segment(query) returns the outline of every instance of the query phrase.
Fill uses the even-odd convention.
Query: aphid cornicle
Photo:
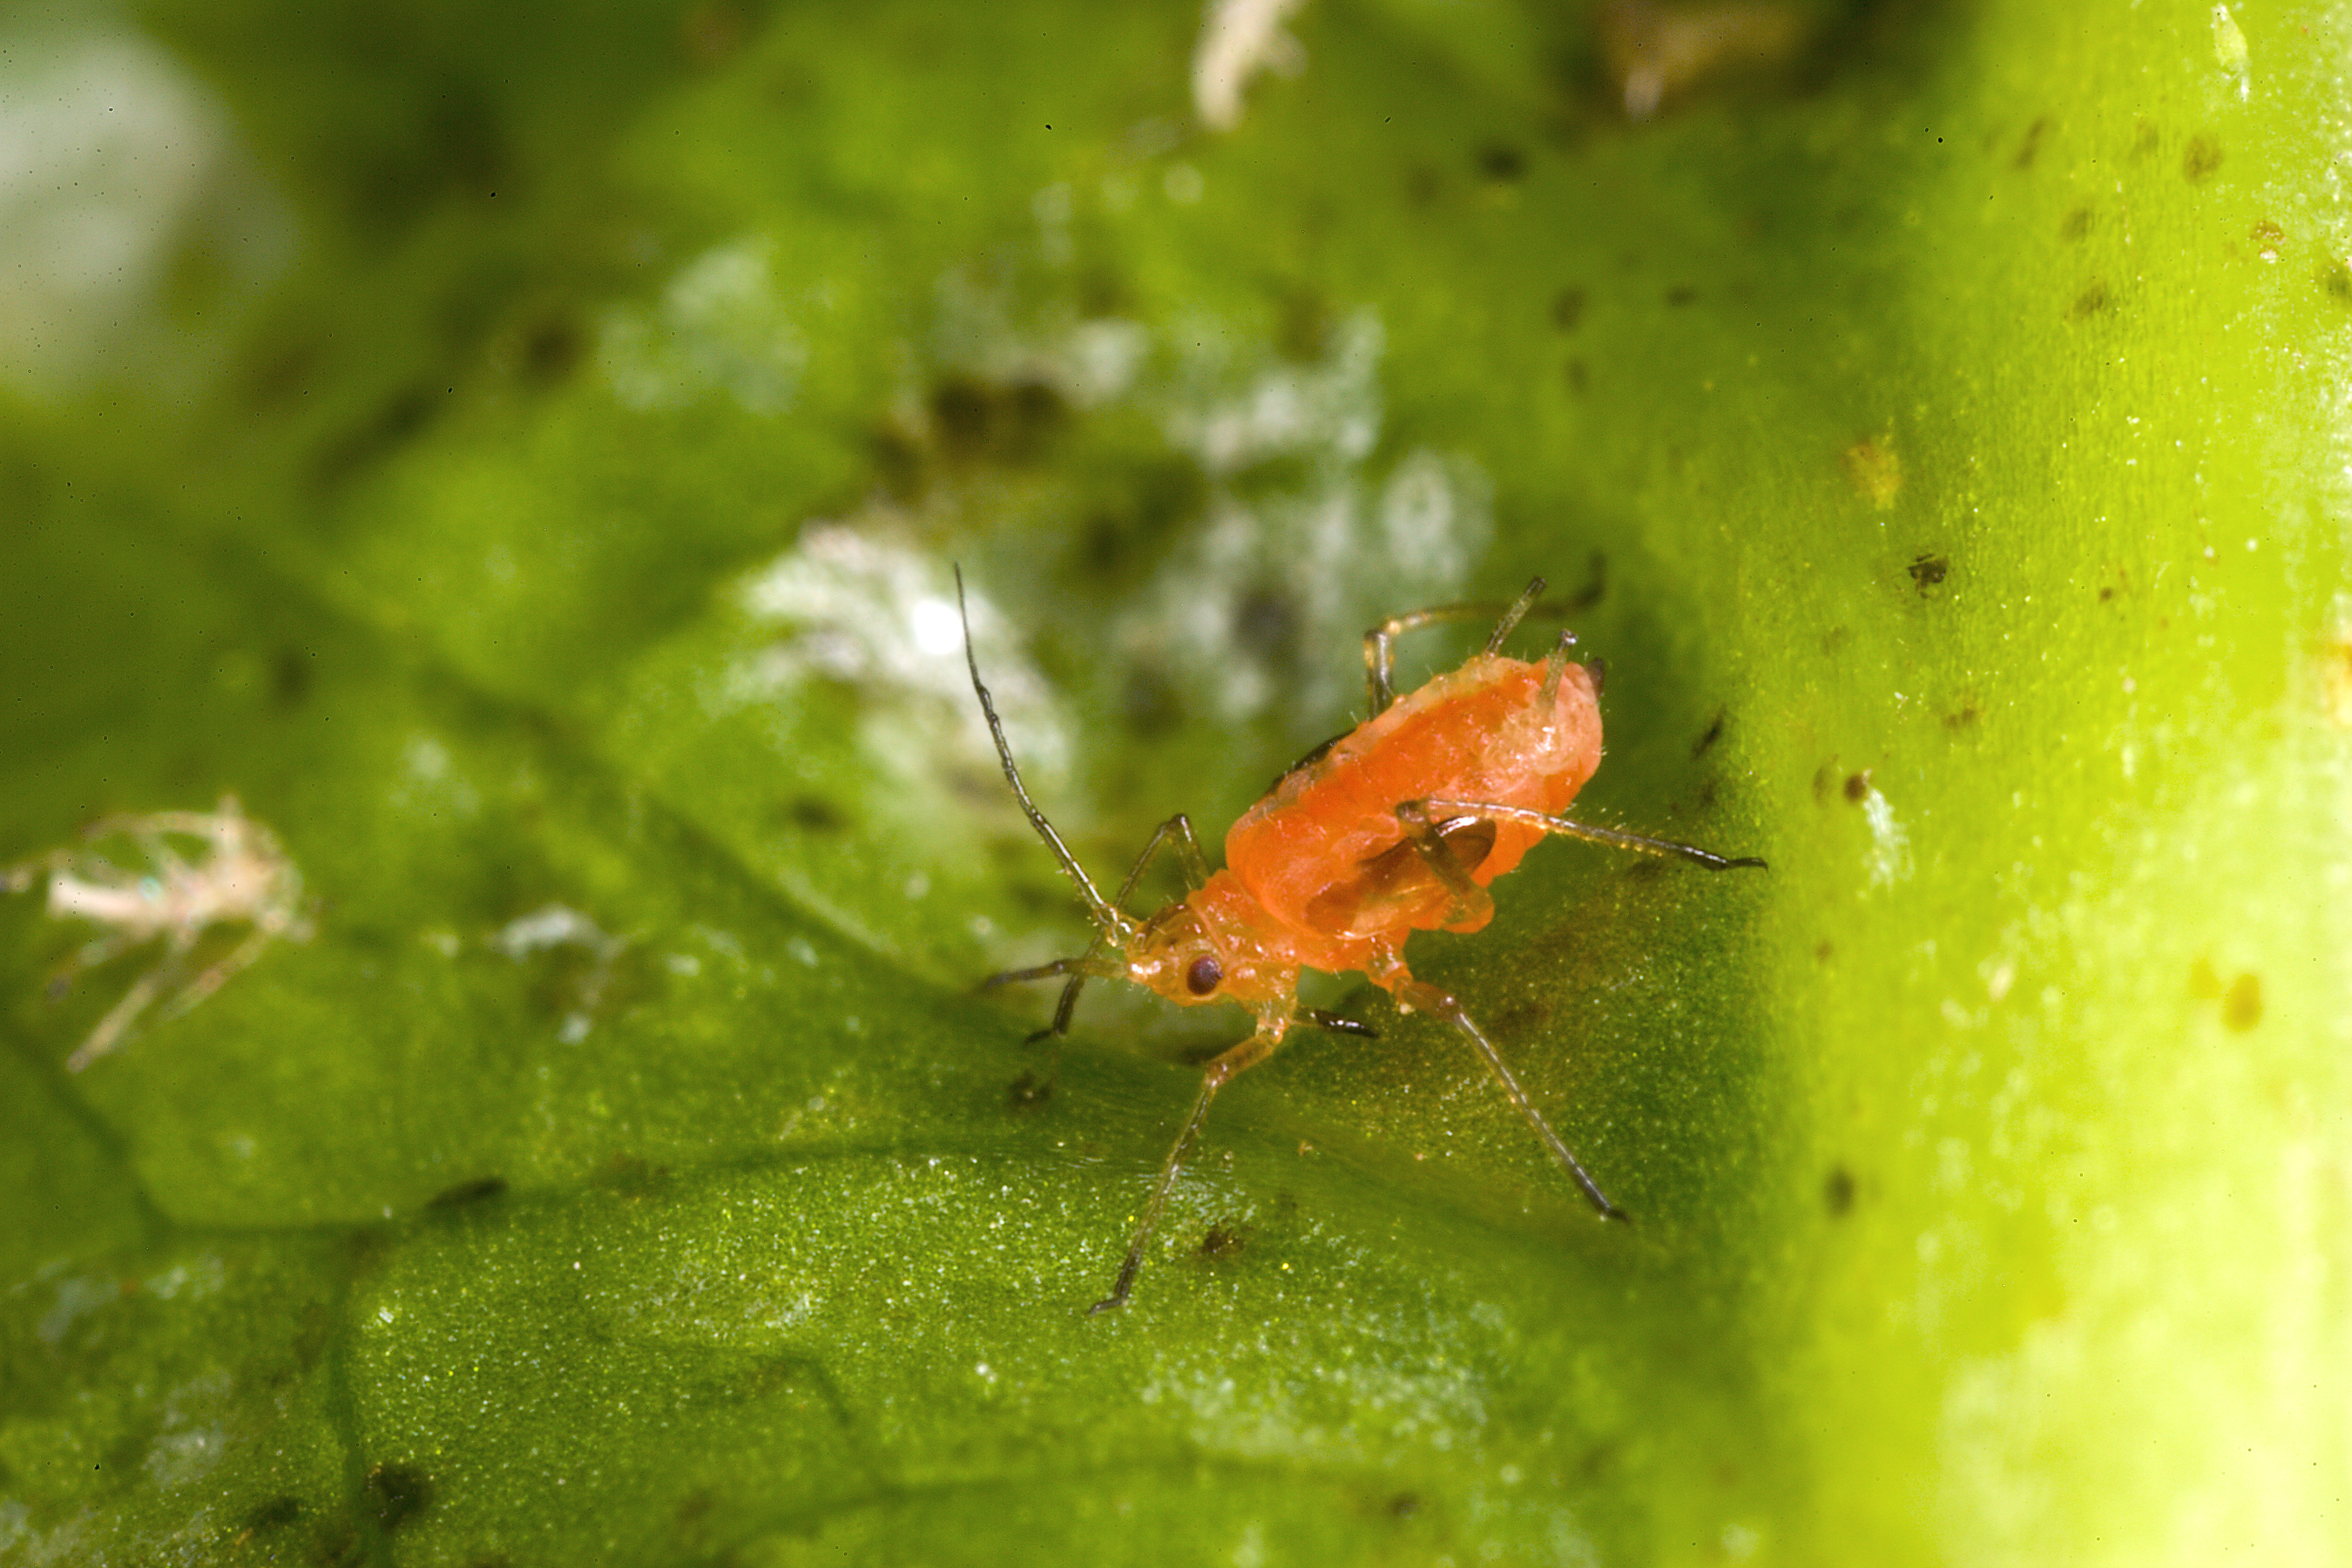
[[[1198,1098],[1161,1168],[1110,1293],[1092,1311],[1125,1305],[1181,1167],[1219,1089],[1274,1053],[1296,1023],[1367,1036],[1364,1026],[1298,1004],[1299,971],[1360,972],[1390,993],[1402,1011],[1432,1013],[1462,1033],[1547,1148],[1604,1218],[1624,1218],[1535,1106],[1495,1047],[1453,995],[1411,975],[1402,950],[1414,931],[1477,931],[1494,916],[1487,885],[1517,866],[1537,841],[1553,834],[1725,869],[1765,864],[1559,816],[1601,761],[1601,664],[1571,661],[1572,632],[1538,663],[1508,658],[1500,649],[1542,594],[1540,576],[1507,608],[1482,652],[1399,700],[1391,686],[1393,643],[1403,633],[1438,623],[1496,616],[1496,605],[1444,605],[1391,618],[1364,637],[1370,717],[1297,763],[1228,831],[1225,868],[1210,873],[1188,818],[1180,813],[1160,826],[1113,900],[1101,894],[1026,791],[965,632],[968,669],[1013,794],[1086,904],[1097,933],[1083,955],[990,977],[989,984],[1057,977],[1066,982],[1048,1033],[1065,1034],[1087,978],[1129,979],[1181,1005],[1237,1002],[1256,1016],[1255,1032],[1207,1063]],[[1140,921],[1123,909],[1159,850],[1172,842],[1192,891]]]

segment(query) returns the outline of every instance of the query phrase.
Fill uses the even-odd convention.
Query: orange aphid
[[[1538,840],[1555,834],[1690,861],[1718,870],[1765,863],[1575,822],[1559,816],[1601,761],[1601,664],[1570,661],[1569,633],[1541,662],[1516,660],[1499,650],[1544,589],[1539,577],[1505,611],[1484,651],[1399,700],[1390,682],[1394,638],[1421,626],[1495,615],[1496,605],[1449,605],[1394,617],[1365,636],[1370,719],[1295,765],[1226,835],[1226,868],[1209,874],[1187,816],[1172,816],[1153,836],[1115,899],[1105,900],[1026,792],[965,634],[970,674],[1015,798],[1086,903],[1098,933],[1084,955],[992,977],[990,984],[1065,976],[1065,988],[1048,1033],[1065,1033],[1087,977],[1129,979],[1181,1005],[1237,1002],[1256,1016],[1255,1034],[1208,1062],[1195,1105],[1163,1165],[1111,1292],[1092,1311],[1125,1304],[1181,1165],[1219,1088],[1274,1053],[1294,1023],[1370,1035],[1362,1025],[1298,1005],[1299,971],[1360,972],[1391,994],[1402,1012],[1428,1011],[1462,1032],[1546,1146],[1606,1219],[1624,1217],[1576,1160],[1455,997],[1411,975],[1402,950],[1416,930],[1479,931],[1495,912],[1486,887],[1516,867]],[[1172,839],[1192,891],[1141,921],[1123,909],[1157,852]]]

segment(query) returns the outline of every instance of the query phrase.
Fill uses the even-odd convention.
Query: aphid
[[[47,874],[47,913],[54,918],[78,918],[109,930],[77,952],[48,985],[51,996],[62,995],[77,974],[160,937],[166,943],[163,954],[107,1013],[65,1065],[77,1072],[114,1047],[160,994],[178,984],[188,961],[206,931],[218,923],[243,922],[253,928],[240,943],[176,990],[161,1016],[174,1017],[205,1000],[281,936],[308,942],[314,930],[303,909],[300,875],[274,834],[243,815],[235,796],[224,796],[215,813],[170,812],[107,816],[84,830],[84,844],[119,834],[135,843],[149,860],[148,870],[127,870],[87,847],[61,849],[0,873],[0,890],[22,892],[44,871]],[[172,847],[166,836],[203,840],[208,851],[193,863]]]
[[[1506,609],[1483,651],[1400,700],[1391,687],[1394,641],[1404,633],[1444,622],[1488,617],[1498,606],[1460,604],[1397,616],[1365,635],[1370,719],[1298,762],[1226,835],[1226,868],[1210,874],[1187,816],[1176,814],[1157,829],[1114,899],[1105,899],[1025,790],[965,631],[969,673],[1015,799],[1086,904],[1097,933],[1083,955],[993,976],[987,984],[1058,977],[1066,982],[1049,1034],[1065,1034],[1087,978],[1126,978],[1183,1005],[1234,1001],[1255,1015],[1255,1032],[1207,1063],[1199,1095],[1159,1174],[1111,1291],[1092,1311],[1125,1305],[1179,1171],[1220,1088],[1273,1054],[1296,1023],[1369,1036],[1363,1025],[1298,1005],[1299,971],[1361,972],[1391,994],[1401,1012],[1429,1012],[1461,1031],[1549,1151],[1605,1219],[1625,1217],[1577,1161],[1456,997],[1410,974],[1402,949],[1415,930],[1479,931],[1495,912],[1486,887],[1549,834],[1691,861],[1717,871],[1765,863],[1573,821],[1559,816],[1600,763],[1601,661],[1570,661],[1571,632],[1541,662],[1521,662],[1499,651],[1546,586],[1539,576]],[[1192,892],[1141,921],[1123,909],[1158,851],[1172,842]]]

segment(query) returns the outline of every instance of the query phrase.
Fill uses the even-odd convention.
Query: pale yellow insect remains
[[[63,993],[76,975],[137,946],[163,940],[163,957],[131,986],[66,1062],[76,1072],[115,1047],[158,997],[176,986],[161,1016],[174,1017],[205,1000],[280,937],[308,942],[314,929],[304,909],[300,874],[273,832],[245,816],[235,796],[224,796],[214,813],[173,812],[107,816],[84,830],[84,847],[62,848],[0,873],[0,890],[23,892],[46,872],[49,916],[87,921],[105,931],[75,953],[51,984],[52,995]],[[181,985],[182,973],[202,939],[214,926],[241,922],[253,928],[243,942]],[[146,869],[128,870],[86,846],[116,835],[131,840],[147,858]],[[171,837],[202,841],[206,850],[192,860],[167,842]]]

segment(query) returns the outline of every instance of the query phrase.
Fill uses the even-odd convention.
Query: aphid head
[[[1254,935],[1246,922],[1227,918],[1238,886],[1223,872],[1188,899],[1161,910],[1141,927],[1124,952],[1124,977],[1183,1005],[1229,1001],[1253,1007],[1287,1003],[1296,996],[1297,969]]]

